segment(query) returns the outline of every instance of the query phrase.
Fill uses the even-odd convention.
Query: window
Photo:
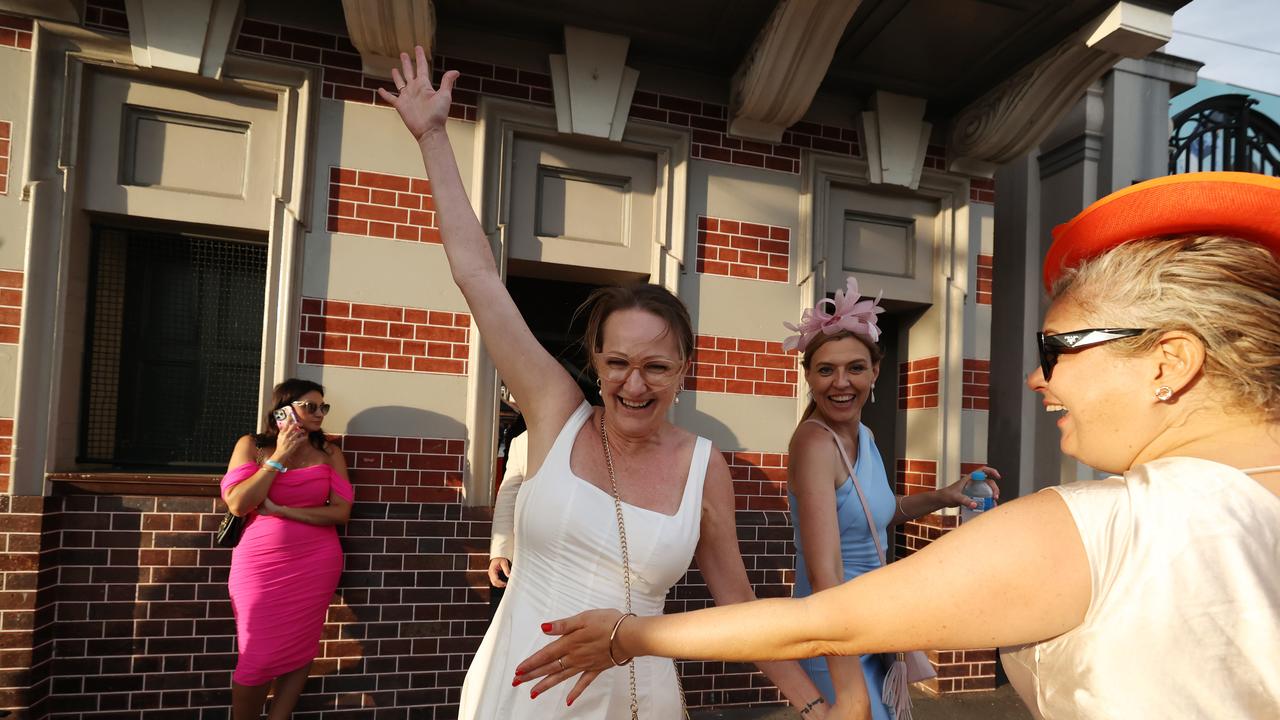
[[[196,235],[93,226],[78,463],[126,471],[199,472],[221,470],[237,437],[256,429],[261,368],[263,311],[267,254],[267,243]]]

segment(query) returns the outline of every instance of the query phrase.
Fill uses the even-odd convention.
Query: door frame
[[[969,288],[969,247],[981,239],[975,235],[971,238],[969,178],[925,168],[915,195],[938,203],[939,209],[935,231],[932,295],[934,306],[941,305],[941,336],[939,340],[939,429],[936,450],[938,478],[958,477],[960,473],[962,445],[962,414],[965,298],[977,288]],[[867,160],[804,150],[802,154],[802,182],[800,198],[800,237],[808,240],[799,244],[797,263],[802,307],[797,309],[796,315],[822,298],[828,283],[823,225],[829,209],[832,185],[844,185],[874,192],[879,186],[871,182]],[[798,423],[807,403],[803,397],[797,397],[796,414]],[[899,420],[899,437],[907,438],[904,414]],[[897,368],[882,369],[881,376],[888,372],[896,382]]]
[[[691,131],[629,119],[621,142],[558,133],[555,108],[486,96],[479,103],[472,180],[469,196],[483,230],[489,240],[503,283],[506,278],[512,160],[517,136],[575,143],[586,149],[620,149],[654,156],[657,168],[655,187],[654,251],[651,256],[650,281],[663,286],[679,297],[679,275],[684,272],[687,183],[691,144]],[[477,331],[470,346],[466,422],[468,437],[463,493],[465,506],[491,505],[498,415],[497,372],[485,349],[483,340]]]

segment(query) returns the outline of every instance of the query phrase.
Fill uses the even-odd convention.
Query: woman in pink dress
[[[328,442],[320,426],[329,409],[319,383],[293,378],[276,386],[262,434],[243,436],[237,443],[221,485],[222,496],[230,512],[248,518],[242,537],[233,553],[228,585],[236,622],[240,656],[232,680],[232,703],[234,720],[258,719],[274,679],[276,688],[268,720],[288,719],[300,696],[313,659],[318,655],[324,619],[342,570],[343,558],[335,526],[348,522],[353,495],[342,450]]]

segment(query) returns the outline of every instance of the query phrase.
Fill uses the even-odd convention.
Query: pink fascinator
[[[880,335],[876,316],[885,310],[879,306],[880,294],[873,300],[860,298],[856,277],[848,277],[845,291],[835,291],[834,298],[823,298],[811,309],[805,309],[798,327],[784,321],[784,326],[797,334],[787,337],[783,343],[784,351],[797,350],[803,352],[808,343],[820,333],[830,335],[846,330],[852,333],[869,338],[872,342],[877,342]],[[829,303],[831,310],[825,309]]]

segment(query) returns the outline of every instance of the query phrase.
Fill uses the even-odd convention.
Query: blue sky
[[[1174,37],[1165,48],[1164,52],[1205,62],[1199,77],[1280,95],[1280,0],[1194,0],[1174,15]]]

